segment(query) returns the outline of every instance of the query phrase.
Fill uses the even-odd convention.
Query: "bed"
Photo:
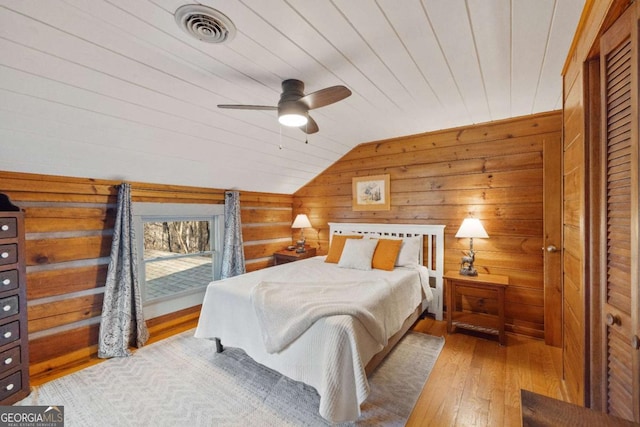
[[[444,226],[437,225],[329,223],[331,244],[336,236],[345,236],[350,247],[356,244],[346,236],[362,236],[362,239],[403,239],[402,248],[409,247],[409,242],[419,239],[415,265],[398,266],[389,271],[374,269],[365,271],[328,262],[321,256],[260,270],[212,283],[207,288],[195,337],[215,340],[217,349],[222,352],[222,345],[241,348],[256,361],[289,377],[314,387],[320,396],[319,414],[331,422],[354,421],[360,414],[360,405],[369,395],[367,376],[383,359],[423,312],[427,311],[442,321],[444,245]],[[270,312],[282,313],[280,303],[284,300],[301,301],[290,305],[292,311],[304,306],[304,300],[332,301],[334,292],[344,292],[345,299],[362,297],[362,308],[351,314],[352,306],[328,314],[323,311],[328,305],[330,309],[340,304],[329,304],[303,312],[302,323],[286,329],[290,334],[271,334],[265,324]],[[373,317],[384,321],[370,321],[370,313],[377,314]],[[279,321],[281,316],[271,316],[270,322]],[[308,313],[321,314],[310,321]],[[284,323],[291,326],[291,316]],[[272,306],[279,309],[269,311]]]

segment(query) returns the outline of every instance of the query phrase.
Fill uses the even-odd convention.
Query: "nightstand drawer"
[[[0,271],[0,292],[8,291],[14,289],[18,287],[19,281],[18,283],[19,274],[18,270],[9,270],[5,271]]]
[[[0,218],[0,239],[9,238],[13,238],[17,237],[17,218]]]
[[[457,284],[456,285],[456,301],[453,303],[460,303],[462,310],[466,310],[476,312],[497,314],[498,312],[497,290],[479,288]]]
[[[21,375],[22,375],[21,371],[18,371],[0,380],[0,400],[3,400],[15,393],[21,390],[22,386]]]
[[[497,290],[495,289],[488,289],[485,287],[477,287],[472,285],[470,286],[463,282],[456,282],[456,287],[459,293],[470,296],[478,298],[495,298]]]
[[[9,244],[7,245],[0,245],[0,265],[13,264],[17,262],[17,244]]]
[[[18,346],[0,353],[0,375],[4,372],[8,371],[15,367],[20,365],[21,361],[21,356],[20,347]]]

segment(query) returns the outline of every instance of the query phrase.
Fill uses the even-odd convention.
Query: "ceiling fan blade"
[[[304,96],[300,100],[310,107],[308,109],[314,109],[326,106],[339,101],[350,96],[352,93],[347,87],[339,85],[322,89]]]
[[[251,105],[243,105],[223,104],[217,104],[218,108],[229,109],[255,110],[277,110],[278,108],[277,106],[273,106]]]
[[[319,131],[319,127],[315,121],[310,115],[307,116],[308,120],[307,124],[299,127],[299,129],[300,129],[307,134],[311,134],[315,133]]]

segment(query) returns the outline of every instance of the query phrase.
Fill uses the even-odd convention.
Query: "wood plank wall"
[[[590,341],[596,342],[599,329],[599,296],[598,281],[590,278],[591,247],[600,244],[598,230],[590,230],[592,217],[589,212],[588,199],[594,196],[588,184],[594,177],[599,164],[597,160],[590,166],[595,151],[589,148],[591,144],[598,144],[600,122],[587,123],[590,112],[589,108],[598,108],[599,94],[589,95],[594,88],[589,85],[588,74],[591,66],[587,62],[599,54],[599,36],[628,6],[629,0],[588,0],[586,4],[563,71],[563,189],[564,218],[563,223],[563,371],[568,397],[573,403],[590,406],[590,401],[596,402],[600,393],[599,382],[603,380],[601,374],[596,372],[594,383],[589,384],[590,373],[589,364],[590,353],[599,359],[600,349],[589,349]],[[592,338],[588,338],[591,333],[597,334]],[[590,98],[593,105],[589,105]]]
[[[75,178],[6,172],[0,171],[0,192],[8,195],[14,203],[25,210],[28,309],[30,342],[30,375],[37,375],[97,353],[98,326],[114,223],[118,181]],[[241,208],[245,254],[248,272],[272,265],[272,252],[291,243],[292,196],[266,193],[241,192]],[[218,189],[136,183],[131,183],[133,202],[224,204],[224,190]],[[164,319],[152,319],[153,324],[161,323]]]
[[[542,150],[545,139],[561,144],[561,115],[559,111],[537,115],[364,144],[355,148],[304,187],[294,194],[294,214],[307,213],[314,228],[305,232],[308,243],[318,248],[319,254],[326,253],[328,244],[328,222],[372,222],[445,224],[445,270],[458,270],[461,257],[469,247],[469,239],[456,239],[454,235],[465,217],[472,216],[480,219],[491,238],[474,240],[474,247],[477,251],[476,266],[480,272],[509,275],[511,283],[506,295],[507,330],[535,337],[543,337],[544,330],[542,238],[543,234],[542,183],[543,173]],[[371,212],[352,211],[351,178],[390,173],[391,185],[391,210]]]

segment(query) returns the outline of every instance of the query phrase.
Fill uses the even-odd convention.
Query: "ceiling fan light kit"
[[[308,121],[307,117],[301,114],[281,114],[278,119],[281,124],[285,126],[292,127],[298,127],[306,125]]]
[[[308,122],[308,115],[306,106],[296,101],[287,101],[279,103],[278,108],[278,120],[282,125],[292,127],[298,127],[306,125]]]

